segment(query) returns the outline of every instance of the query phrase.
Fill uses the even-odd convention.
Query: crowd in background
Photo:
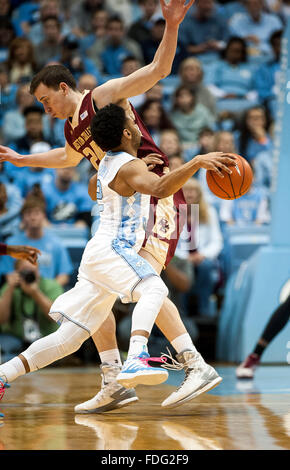
[[[188,209],[188,220],[174,259],[163,276],[170,288],[170,294],[189,323],[193,338],[198,335],[192,317],[193,305],[190,299],[195,298],[195,315],[210,316],[212,295],[223,278],[219,260],[223,247],[223,228],[228,225],[243,226],[269,224],[271,218],[270,191],[275,118],[277,113],[282,35],[290,10],[290,0],[248,0],[232,1],[196,0],[179,29],[179,40],[171,74],[146,93],[131,99],[155,141],[168,156],[171,170],[202,153],[218,151],[239,153],[247,159],[253,168],[254,182],[249,192],[242,198],[232,201],[218,199],[208,190],[204,171],[200,170],[184,187],[187,204],[199,204],[199,241],[196,249],[185,248],[184,240],[188,239],[194,223],[192,211]],[[29,84],[35,73],[48,64],[63,63],[73,74],[81,91],[94,88],[111,78],[126,76],[152,61],[166,27],[158,0],[42,0],[36,1],[0,0],[0,79],[1,95],[0,118],[0,142],[23,154],[44,152],[50,149],[64,146],[64,122],[44,114],[42,107],[29,92]],[[89,236],[97,211],[87,192],[87,186],[92,170],[86,160],[77,167],[62,169],[18,168],[8,163],[0,163],[0,242],[34,245],[42,251],[37,272],[30,283],[25,281],[26,268],[6,257],[0,260],[1,289],[0,294],[0,323],[2,333],[9,332],[23,339],[26,333],[21,315],[37,324],[39,334],[47,334],[52,327],[47,316],[49,305],[59,293],[70,286],[73,268],[68,247],[48,230],[53,227],[87,230]],[[127,332],[126,320],[120,320],[120,331]],[[30,284],[39,286],[32,293]]]

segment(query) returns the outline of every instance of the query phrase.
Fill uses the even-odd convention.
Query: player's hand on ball
[[[202,168],[213,171],[221,177],[224,177],[222,170],[229,174],[233,173],[229,167],[235,165],[236,156],[230,154],[226,154],[222,152],[210,152],[210,153],[194,157],[198,159],[199,165]]]

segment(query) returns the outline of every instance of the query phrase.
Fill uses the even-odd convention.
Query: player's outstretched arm
[[[67,146],[65,147],[50,150],[46,152],[33,154],[23,155],[20,154],[8,147],[0,145],[0,162],[9,162],[18,167],[22,167],[26,166],[31,167],[54,168],[63,168],[67,167],[76,166],[82,158],[82,154],[78,154],[72,149],[68,149]]]
[[[37,261],[37,258],[41,253],[38,249],[30,246],[12,245],[7,245],[6,250],[8,255],[12,256],[14,258],[19,259],[26,260],[35,265],[36,265]]]
[[[175,193],[184,186],[187,180],[195,174],[198,169],[203,168],[213,171],[223,178],[222,170],[230,174],[232,170],[228,167],[235,164],[235,156],[226,154],[222,152],[212,152],[208,154],[196,156],[193,160],[170,172],[160,178],[156,174],[149,172],[145,163],[138,159],[131,161],[122,167],[119,172],[119,176],[129,187],[138,192],[151,195],[160,198],[165,198]]]
[[[182,22],[188,10],[194,2],[194,0],[189,0],[187,4],[185,0],[170,0],[168,3],[164,0],[160,0],[161,5],[164,18],[166,22],[164,34],[156,53],[152,62],[126,77],[111,80],[104,84],[94,89],[93,94],[93,98],[98,108],[103,107],[110,103],[118,103],[120,100],[129,98],[145,92],[154,86],[160,80],[170,74],[172,65],[176,51],[179,24]]]

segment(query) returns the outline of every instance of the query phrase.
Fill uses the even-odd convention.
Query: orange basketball
[[[207,183],[209,188],[214,194],[220,198],[225,199],[231,200],[236,199],[244,195],[249,189],[252,183],[253,177],[253,173],[251,167],[247,161],[240,155],[234,154],[237,157],[235,165],[231,165],[230,168],[232,170],[232,174],[229,174],[221,170],[224,176],[224,179],[211,170],[208,170],[206,174]]]

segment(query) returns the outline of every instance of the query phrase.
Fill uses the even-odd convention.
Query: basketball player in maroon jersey
[[[161,157],[162,165],[154,170],[161,176],[168,166],[168,159],[157,147],[134,109],[126,99],[145,92],[161,79],[170,73],[177,45],[178,27],[194,0],[190,0],[186,6],[184,0],[172,0],[167,4],[164,0],[160,1],[166,24],[163,38],[152,62],[126,77],[111,80],[91,91],[79,92],[74,79],[66,68],[60,65],[44,67],[34,78],[31,83],[31,92],[44,107],[46,113],[55,118],[66,119],[65,130],[66,148],[54,149],[44,153],[23,156],[6,147],[0,146],[0,161],[9,161],[17,166],[33,166],[51,168],[56,168],[76,166],[85,156],[96,169],[104,154],[91,138],[90,123],[96,111],[110,103],[118,103],[129,113],[133,114],[136,121],[142,130],[143,138],[139,157],[154,153]],[[126,391],[116,383],[115,379],[120,370],[121,362],[115,335],[116,327],[114,317],[112,313],[93,338],[101,357],[103,377],[102,389],[93,399],[76,407],[76,412],[101,412],[124,406],[135,400],[126,398]],[[173,255],[178,239],[175,223],[179,213],[179,204],[185,204],[182,190],[173,197],[153,201],[157,204],[156,214],[160,214],[153,222],[150,233],[140,253],[155,269],[158,273],[167,265]],[[192,394],[190,386],[194,373],[196,350],[185,328],[177,310],[170,300],[166,299],[158,316],[156,323],[175,349],[186,373],[186,379],[170,399],[170,406],[179,404],[179,390],[183,396],[182,403],[184,402],[184,388],[188,389],[188,400]],[[161,218],[166,218],[167,233],[163,234],[164,224],[161,225],[161,234],[158,225]]]

